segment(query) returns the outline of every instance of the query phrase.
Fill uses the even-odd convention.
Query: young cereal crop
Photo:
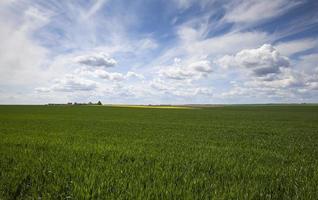
[[[190,109],[159,109],[136,107],[81,106],[0,106],[0,199],[318,199],[318,105],[307,105],[289,106],[285,105],[251,106],[231,106]]]

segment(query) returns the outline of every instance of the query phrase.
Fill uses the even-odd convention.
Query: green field
[[[190,109],[158,109],[134,107],[82,106],[0,106],[0,199],[318,199],[318,106],[313,105],[283,106],[267,106],[232,106]]]

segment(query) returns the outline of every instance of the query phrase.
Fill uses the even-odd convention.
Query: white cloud
[[[296,87],[301,87],[305,86],[305,77],[307,77],[303,74],[301,74],[289,69],[285,69],[281,74],[264,77],[258,78],[260,77],[255,78],[251,78],[251,80],[249,80],[244,84],[248,87],[267,88],[274,88],[278,89]]]
[[[190,71],[184,70],[180,67],[170,67],[172,68],[160,70],[160,75],[164,77],[169,79],[182,80],[191,78],[193,74]]]
[[[169,79],[181,80],[188,79],[192,79],[201,78],[206,76],[212,72],[212,67],[210,61],[206,60],[204,60],[193,62],[187,65],[186,62],[183,66],[183,64],[179,58],[177,58],[173,61],[175,61],[174,65],[166,67],[165,68],[160,70],[159,73],[162,76]]]
[[[130,71],[128,71],[126,75],[127,78],[134,78],[141,79],[145,79],[144,75],[134,72]]]
[[[260,45],[269,40],[269,38],[267,34],[262,32],[240,32],[236,33],[233,33],[227,34],[217,37],[210,38],[202,41],[200,41],[194,46],[193,47],[192,51],[195,52],[196,50],[200,52],[203,54],[207,53],[212,54],[220,54],[237,52],[239,50],[246,48],[253,48]]]
[[[189,66],[189,70],[196,72],[202,73],[204,74],[212,72],[212,67],[210,61],[206,60],[201,60],[203,61],[198,61],[190,64]]]
[[[316,63],[318,57],[314,54],[311,55],[303,56],[300,62],[293,62],[293,66],[287,67],[283,67],[279,69],[279,73],[271,73],[261,76],[249,76],[249,74],[241,71],[240,75],[236,76],[236,78],[232,88],[228,91],[221,93],[221,97],[226,98],[236,98],[240,99],[245,98],[249,98],[255,102],[257,98],[259,102],[264,102],[275,99],[281,102],[297,102],[308,101],[314,98],[317,93],[318,74],[318,70],[315,70]],[[236,62],[234,55],[231,59]]]
[[[302,56],[300,59],[299,63],[297,63],[298,66],[309,74],[318,74],[318,53],[313,53],[315,54],[310,54]]]
[[[162,80],[157,78],[158,79],[155,79],[150,82],[150,86],[155,89],[157,90],[164,91],[170,90],[174,90],[175,88],[172,83],[172,85],[170,84],[166,84],[168,83]]]
[[[303,56],[302,56],[299,63],[296,64],[300,66],[303,71],[303,73],[302,73],[305,78],[305,85],[309,87],[307,88],[310,90],[317,90],[318,88],[318,54],[311,54]]]
[[[97,83],[94,81],[87,79],[82,78],[74,75],[69,74],[64,77],[63,78],[54,80],[54,84],[50,87],[41,87],[34,89],[38,92],[47,92],[51,91],[66,92],[87,91],[91,91],[97,89]]]
[[[141,41],[137,44],[137,48],[139,48],[141,50],[155,49],[159,46],[157,42],[153,39],[151,38],[147,38],[140,40]]]
[[[125,74],[116,72],[110,72],[100,69],[93,71],[93,73],[94,75],[100,78],[105,79],[112,81],[122,81],[127,80],[131,78],[144,79],[144,76],[141,74],[136,73],[131,71],[129,71]]]
[[[192,0],[174,0],[178,7],[184,9],[188,8],[192,3]]]
[[[318,46],[318,39],[316,38],[305,38],[307,39],[293,40],[291,41],[278,43],[275,47],[281,54],[286,56],[290,56],[296,53],[302,52],[316,47]]]
[[[270,36],[263,32],[244,32],[228,33],[220,36],[209,38],[204,38],[205,34],[200,32],[193,28],[189,33],[182,32],[185,35],[179,35],[180,40],[178,44],[165,51],[162,55],[153,61],[153,65],[165,65],[169,62],[176,57],[180,57],[186,60],[191,59],[194,61],[203,57],[214,57],[226,54],[232,54],[244,49],[257,47],[271,40]],[[184,29],[180,27],[179,28]]]
[[[133,78],[138,79],[144,79],[144,77],[143,75],[132,71],[128,71],[126,74],[117,72],[111,72],[107,71],[102,68],[94,69],[96,70],[85,67],[79,67],[74,71],[74,75],[82,77],[93,78],[98,78],[116,82],[123,81]]]
[[[165,80],[158,78],[156,78],[150,82],[150,87],[154,89],[156,91],[155,93],[163,95],[173,96],[180,97],[196,97],[209,96],[213,96],[214,91],[212,87],[205,87],[196,85],[190,82],[176,82],[173,80]]]
[[[287,57],[281,55],[273,46],[268,44],[265,44],[259,48],[255,49],[246,49],[239,52],[233,56],[225,56],[221,58],[217,61],[218,64],[226,68],[229,68],[229,66],[232,66],[241,68],[251,70],[255,76],[261,77],[266,76],[270,74],[275,74],[280,73],[281,69],[291,66],[289,60]]]
[[[26,81],[30,85],[43,79],[44,69],[43,71],[42,66],[46,62],[48,50],[36,43],[32,37],[32,32],[48,23],[49,19],[43,12],[35,8],[31,7],[25,10],[21,10],[22,15],[18,18],[13,16],[5,10],[5,6],[0,8],[0,36],[1,40],[0,51],[0,82],[7,84],[17,85],[21,84],[25,85]]]
[[[301,57],[299,61],[290,61],[290,59],[281,55],[272,45],[264,45],[256,49],[248,49],[242,50],[233,55],[226,55],[217,60],[216,64],[217,64],[225,68],[223,73],[233,73],[230,77],[232,78],[231,87],[229,90],[219,93],[216,98],[228,100],[232,99],[234,100],[239,99],[246,103],[247,101],[264,103],[270,101],[277,102],[301,102],[312,101],[316,94],[315,90],[318,82],[318,70],[314,70],[317,65],[318,56],[314,54]]]
[[[29,31],[35,30],[38,28],[43,26],[48,23],[50,19],[54,14],[52,11],[44,10],[34,7],[29,7],[25,12],[24,14],[25,26],[30,29]]]
[[[104,70],[99,69],[94,71],[94,74],[100,78],[109,80],[114,81],[122,81],[126,78],[125,77],[123,74],[115,72],[108,72]]]
[[[77,91],[88,91],[95,90],[97,87],[97,83],[91,80],[81,78],[71,75],[67,75],[65,78],[56,80],[54,85],[53,85],[52,89],[56,91],[70,92]]]
[[[240,1],[232,1],[230,5],[228,6],[227,7],[227,11],[225,16],[224,17],[225,20],[231,22],[241,23],[245,22],[249,23],[264,20],[275,17],[281,15],[300,3],[299,1],[287,0],[275,0],[270,2],[266,1],[252,0],[242,0]]]
[[[107,68],[110,67],[114,67],[117,63],[118,62],[105,53],[101,52],[97,52],[99,53],[91,53],[87,55],[82,55],[75,58],[75,60],[77,63],[89,66],[96,67],[103,67]]]

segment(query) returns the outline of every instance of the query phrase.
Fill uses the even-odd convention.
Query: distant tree
[[[102,105],[101,101],[99,101],[98,100],[97,105]]]

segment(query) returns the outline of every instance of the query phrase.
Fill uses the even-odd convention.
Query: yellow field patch
[[[109,106],[116,107],[120,107],[135,108],[148,108],[163,109],[195,109],[194,107],[186,106],[152,106],[148,105],[150,106],[146,105],[111,105]]]

